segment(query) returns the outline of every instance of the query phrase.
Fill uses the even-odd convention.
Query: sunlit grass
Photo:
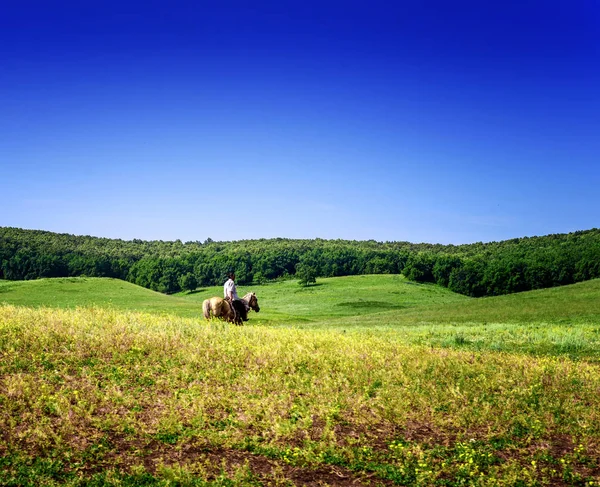
[[[318,279],[316,286],[300,287],[295,279],[263,285],[239,285],[240,295],[250,291],[256,292],[261,306],[261,314],[250,314],[252,322],[275,326],[311,325],[328,327],[337,325],[362,327],[400,325],[462,323],[537,323],[572,324],[600,322],[600,279],[567,286],[503,296],[475,299],[456,294],[435,285],[413,283],[398,275],[371,275]],[[0,281],[0,303],[30,306],[73,307],[94,305],[129,311],[144,311],[188,317],[200,317],[201,302],[208,297],[222,294],[222,288],[217,286],[171,296],[160,294],[120,280],[95,278],[68,278],[27,281]]]
[[[41,279],[26,281],[0,281],[0,303],[37,307],[42,306],[65,308],[73,309],[78,306],[99,306],[130,311],[143,311],[173,314],[180,316],[193,317],[199,314],[197,305],[179,297],[169,296],[149,290],[125,281],[109,278],[95,278],[76,277],[68,278]]]
[[[544,355],[553,355],[599,361],[600,355],[600,279],[574,285],[492,298],[475,299],[457,295],[437,286],[413,284],[400,276],[355,276],[318,280],[317,286],[302,287],[292,280],[260,286],[240,286],[240,292],[256,291],[261,305],[261,313],[252,312],[246,326],[263,326],[348,332],[398,335],[394,338],[406,344],[476,350],[506,351]],[[116,310],[149,312],[166,316],[192,317],[202,324],[201,305],[204,298],[222,293],[220,286],[172,296],[167,296],[115,279],[72,278],[19,282],[0,282],[0,302],[32,306],[76,307],[94,305]]]
[[[252,290],[257,293],[262,310],[260,315],[251,314],[253,321],[271,325],[292,325],[311,322],[317,323],[326,318],[360,316],[393,310],[398,311],[416,307],[464,301],[470,299],[437,286],[416,284],[396,275],[373,275],[323,279],[319,279],[316,285],[301,288],[296,280],[281,281],[260,286],[252,285],[238,285],[240,296]],[[30,306],[44,306],[73,308],[77,306],[100,306],[129,311],[146,311],[188,317],[200,317],[202,300],[212,296],[221,296],[223,291],[221,286],[210,287],[191,293],[186,292],[171,296],[164,295],[120,280],[97,278],[60,278],[29,281],[0,281],[0,303]]]
[[[478,300],[456,295],[436,286],[412,284],[398,276],[356,276],[337,279],[318,279],[318,285],[302,289],[295,281],[239,287],[241,292],[256,291],[262,308],[242,328],[198,317],[203,298],[221,293],[220,287],[169,297],[116,280],[88,279],[0,282],[0,300],[30,307],[0,305],[0,485],[303,485],[311,481],[332,485],[359,483],[366,485],[600,485],[600,280],[567,287]]]
[[[563,358],[433,347],[406,343],[402,334],[260,326],[235,327],[222,323],[96,308],[71,310],[3,306],[0,313],[0,485],[84,485],[92,481],[105,485],[168,484],[176,479],[179,485],[292,485],[300,475],[341,475],[373,485],[383,481],[406,485],[524,485],[562,484],[591,486],[600,471],[600,376],[597,365]]]

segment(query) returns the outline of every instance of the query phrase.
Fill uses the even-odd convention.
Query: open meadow
[[[490,298],[472,299],[433,285],[415,284],[396,274],[319,279],[316,286],[302,287],[293,280],[239,288],[240,295],[251,290],[257,294],[261,308],[242,328],[201,318],[201,300],[222,293],[220,286],[167,297],[119,280],[84,278],[0,282],[0,485],[132,486],[137,485],[225,486],[242,485],[355,485],[484,486],[600,485],[600,279],[563,287]]]

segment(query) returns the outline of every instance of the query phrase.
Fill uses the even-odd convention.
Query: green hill
[[[155,292],[125,281],[109,278],[49,278],[44,279],[25,281],[0,281],[0,303],[37,307],[42,306],[64,308],[87,307],[91,306],[110,307],[119,310],[140,311],[158,313],[168,313],[186,317],[198,316],[198,309],[196,304],[184,299]]]
[[[260,314],[251,314],[252,322],[270,325],[293,325],[308,324],[324,326],[336,325],[385,326],[461,323],[600,323],[600,279],[559,287],[500,296],[474,299],[463,296],[436,285],[415,283],[397,275],[365,275],[318,279],[317,285],[302,287],[294,280],[285,281],[258,286],[238,286],[240,294],[251,291],[256,292],[262,309]],[[91,306],[110,307],[123,310],[170,314],[186,317],[199,317],[203,299],[223,293],[220,286],[210,287],[191,293],[167,295],[149,290],[125,281],[109,278],[55,278],[26,281],[0,281],[0,303],[28,306],[43,306],[67,308]]]
[[[259,286],[239,286],[240,294],[251,291],[256,292],[261,306],[261,313],[251,312],[246,326],[311,329],[324,331],[339,330],[349,333],[374,333],[391,336],[396,341],[412,344],[479,350],[505,351],[543,355],[563,355],[590,360],[600,360],[600,279],[568,286],[495,297],[474,299],[453,293],[440,286],[414,283],[396,275],[369,275],[319,279],[316,286],[302,287],[292,280]],[[202,301],[208,297],[221,294],[221,287],[210,287],[193,293],[168,296],[120,280],[96,278],[70,278],[12,282],[0,281],[0,303],[24,306],[70,308],[92,306],[124,311],[137,311],[190,318],[204,324],[201,312]]]
[[[417,324],[470,323],[543,323],[565,324],[574,323],[600,323],[600,278],[580,283],[552,288],[511,294],[502,296],[467,299],[443,304],[404,310],[402,313],[388,314],[386,320],[393,324]],[[372,323],[369,319],[364,324]]]
[[[438,304],[468,301],[468,298],[434,285],[415,284],[398,275],[368,275],[321,279],[315,286],[301,287],[294,279],[260,286],[238,286],[239,294],[251,291],[256,291],[263,311],[258,315],[250,314],[254,321],[269,325],[280,324],[316,323],[327,319],[371,315],[393,310],[398,311],[411,308]],[[202,301],[209,297],[223,294],[220,286],[209,287],[192,293],[182,293],[175,295],[166,295],[146,289],[128,282],[110,278],[49,278],[29,281],[0,281],[0,303],[28,306],[44,306],[66,308],[85,306],[110,307],[123,310],[173,314],[184,317],[200,316]]]

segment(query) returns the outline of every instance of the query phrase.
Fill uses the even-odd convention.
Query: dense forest
[[[413,281],[437,283],[459,293],[475,297],[504,294],[568,284],[600,277],[600,229],[495,242],[463,245],[446,245],[421,243],[332,240],[267,239],[220,242],[208,240],[201,242],[122,240],[64,234],[0,226],[0,279],[17,280],[51,277],[85,276],[119,278],[164,293],[171,293],[203,286],[222,284],[226,273],[233,269],[240,284],[261,283],[276,279],[302,276],[306,282],[313,278],[363,274],[403,274]]]

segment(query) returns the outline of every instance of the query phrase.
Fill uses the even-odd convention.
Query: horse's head
[[[249,293],[248,306],[256,312],[260,312],[260,307],[259,307],[257,298],[255,293]]]

